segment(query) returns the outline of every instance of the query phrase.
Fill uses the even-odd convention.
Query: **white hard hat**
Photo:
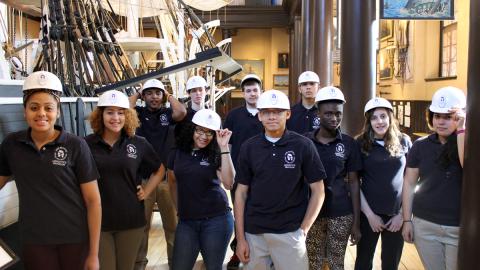
[[[260,78],[257,75],[253,74],[247,74],[247,75],[243,77],[241,81],[240,86],[243,87],[244,82],[248,80],[250,80],[257,81],[259,83],[260,87],[262,83]]]
[[[320,89],[317,93],[315,98],[315,102],[318,102],[332,100],[337,100],[343,102],[341,103],[346,103],[346,101],[342,92],[339,88],[331,86],[327,86]]]
[[[465,95],[463,91],[455,87],[448,86],[438,89],[435,93],[432,98],[432,102],[429,108],[430,111],[436,113],[449,113],[449,109],[456,108],[462,109],[466,107],[466,99]]]
[[[302,73],[301,73],[298,79],[298,85],[299,85],[306,82],[312,82],[319,83],[320,81],[318,76],[315,72],[311,71],[306,71]]]
[[[46,71],[39,71],[32,73],[25,79],[23,87],[24,92],[29,90],[40,89],[46,89],[62,93],[63,91],[62,83],[56,75],[50,72]]]
[[[186,89],[187,91],[191,89],[201,87],[205,87],[207,86],[207,82],[206,81],[203,77],[199,76],[193,76],[188,79],[186,85]]]
[[[160,81],[156,79],[151,79],[147,81],[143,84],[143,85],[140,91],[139,91],[141,95],[145,89],[155,88],[165,90],[164,84]]]
[[[393,110],[393,108],[390,102],[387,100],[383,98],[379,97],[377,97],[370,99],[366,104],[364,109],[364,113],[366,113],[371,110],[377,108],[386,108],[391,110],[392,112]]]
[[[213,130],[219,130],[221,127],[221,119],[219,115],[214,111],[209,109],[201,109],[195,113],[192,119],[192,122],[197,125],[200,126]]]
[[[129,100],[127,96],[123,93],[119,91],[115,90],[110,90],[105,92],[99,97],[99,99],[97,105],[99,107],[106,107],[111,106],[129,109]]]
[[[282,92],[277,90],[268,90],[261,94],[257,102],[257,109],[263,109],[274,108],[290,110],[290,105],[288,97]]]

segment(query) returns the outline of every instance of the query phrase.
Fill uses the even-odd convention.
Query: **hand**
[[[371,228],[373,232],[378,233],[383,231],[386,227],[381,217],[377,215],[372,213],[371,215],[367,216],[368,221]]]
[[[397,214],[388,221],[385,225],[387,230],[393,232],[397,232],[402,228],[403,222],[403,218],[401,214]]]
[[[230,130],[226,129],[220,129],[222,130],[217,130],[216,133],[217,142],[221,150],[223,148],[228,148],[228,144],[232,133]]]
[[[460,129],[465,129],[466,121],[466,113],[464,109],[454,108],[453,108],[449,110],[449,112],[454,114],[453,117],[457,125],[457,130]]]
[[[144,200],[146,196],[143,188],[141,185],[138,185],[137,188],[137,197],[139,201],[143,201]]]
[[[352,246],[357,244],[360,240],[361,236],[360,228],[359,224],[358,224],[354,222],[352,226],[350,238],[350,241]]]
[[[87,270],[97,270],[100,268],[99,264],[99,260],[97,255],[89,255],[86,259],[84,269]]]
[[[242,263],[244,263],[244,264],[249,262],[249,258],[250,252],[248,243],[245,239],[241,240],[237,239],[236,254]]]
[[[405,241],[409,243],[413,243],[414,239],[414,235],[413,226],[412,222],[405,222],[404,224],[403,222],[402,235]]]

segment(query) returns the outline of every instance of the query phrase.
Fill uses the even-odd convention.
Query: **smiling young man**
[[[166,91],[162,82],[156,79],[152,79],[145,82],[141,90],[136,94],[129,97],[130,107],[136,109],[141,124],[135,134],[146,138],[149,143],[153,146],[157,154],[165,164],[168,155],[167,142],[170,127],[184,118],[186,114],[186,109],[179,101]],[[152,194],[145,199],[145,208],[147,223],[145,231],[144,240],[139,250],[135,270],[144,270],[148,261],[146,257],[148,248],[148,237],[152,213],[154,205],[156,202],[162,219],[167,245],[167,254],[170,265],[172,260],[175,229],[177,222],[176,213],[170,194],[167,182],[163,180]],[[137,99],[141,97],[144,100],[146,107],[135,106]],[[170,108],[165,107],[167,100],[170,104]],[[143,177],[148,178],[148,176]]]
[[[293,106],[291,110],[291,116],[287,123],[287,128],[292,131],[302,134],[312,131],[318,128],[320,124],[320,120],[317,114],[317,109],[315,105],[315,98],[319,88],[319,79],[318,75],[314,72],[310,71],[306,71],[299,75],[298,82],[298,89],[301,95],[301,101]]]
[[[224,128],[228,128],[232,133],[230,140],[231,155],[234,165],[237,166],[237,160],[241,145],[248,139],[262,132],[263,131],[263,127],[258,117],[257,100],[262,92],[261,85],[261,80],[256,74],[247,74],[241,81],[241,86],[245,102],[245,106],[238,107],[230,111],[227,116],[224,124]],[[227,269],[237,269],[239,265],[240,261],[236,255],[234,254],[227,265]],[[234,252],[236,248],[236,237],[230,245]],[[235,184],[231,192],[233,203],[234,201],[234,197],[236,185]]]
[[[281,91],[271,90],[261,94],[256,105],[259,110],[258,116],[266,132],[252,137],[242,145],[238,160],[236,180],[238,184],[235,196],[235,202],[234,207],[237,244],[236,254],[245,265],[243,269],[269,269],[272,262],[277,270],[297,269],[302,270],[308,270],[308,261],[305,240],[306,235],[319,212],[324,198],[324,191],[322,179],[326,177],[324,169],[313,143],[305,137],[286,129],[286,122],[290,115],[290,108],[288,99]]]
[[[305,135],[313,142],[324,165],[327,176],[325,180],[326,191],[325,202],[317,219],[313,225],[310,234],[307,239],[307,247],[311,269],[322,269],[326,262],[331,270],[337,270],[344,269],[344,256],[349,237],[351,236],[352,244],[356,244],[360,238],[360,197],[358,173],[362,166],[359,148],[354,138],[340,132],[340,126],[343,114],[343,106],[345,102],[344,95],[338,88],[329,86],[319,90],[315,99],[321,127]]]

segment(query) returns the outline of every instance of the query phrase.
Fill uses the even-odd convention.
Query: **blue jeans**
[[[205,219],[191,220],[180,220],[177,226],[175,237],[173,260],[172,266],[173,270],[192,270],[194,265],[200,251],[201,253],[207,270],[221,270],[225,256],[227,248],[231,238],[233,230],[233,217],[230,211],[220,216]]]

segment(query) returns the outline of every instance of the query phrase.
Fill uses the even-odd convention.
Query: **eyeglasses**
[[[207,137],[208,138],[212,138],[214,136],[214,132],[210,130],[205,130],[197,128],[196,127],[195,132],[196,134],[200,136],[204,136],[203,135]]]

